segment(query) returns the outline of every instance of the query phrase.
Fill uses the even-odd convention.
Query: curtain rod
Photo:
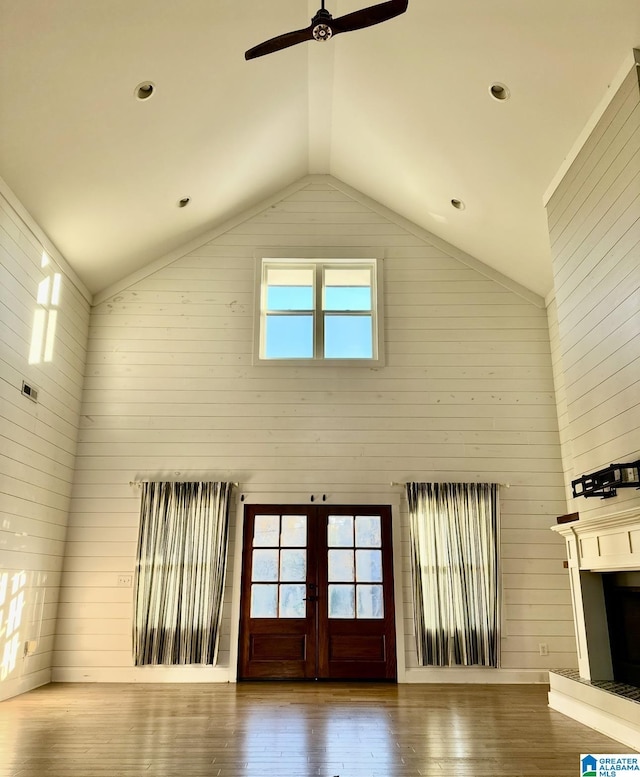
[[[390,481],[390,486],[394,487],[395,486],[402,486],[402,487],[406,486],[406,483],[396,482],[392,481],[391,483]],[[499,483],[495,484],[505,488],[510,488],[512,484],[508,483]]]
[[[130,486],[140,486],[145,483],[154,482],[164,482],[161,481],[137,480],[132,481],[128,481]],[[239,482],[230,482],[230,485],[237,488],[239,487]],[[202,481],[163,481],[166,482],[204,482]]]

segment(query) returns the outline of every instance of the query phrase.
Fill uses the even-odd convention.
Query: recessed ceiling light
[[[184,197],[178,201],[178,207],[183,208],[190,204],[191,198],[189,197]]]
[[[138,100],[147,100],[154,94],[155,90],[155,86],[152,82],[146,81],[139,84],[135,87],[134,94]]]
[[[510,91],[506,85],[498,82],[496,82],[490,86],[489,91],[491,95],[495,100],[502,101],[508,100],[510,97]]]
[[[466,207],[465,203],[461,200],[454,197],[451,201],[451,205],[455,208],[459,210],[464,210]]]

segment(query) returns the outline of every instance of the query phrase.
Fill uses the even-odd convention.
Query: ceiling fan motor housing
[[[330,26],[325,24],[317,24],[313,29],[313,36],[315,40],[320,41],[325,41],[329,40],[332,36],[333,32]]]
[[[312,30],[313,38],[318,41],[327,41],[332,37],[333,31],[330,24],[332,20],[332,16],[330,12],[322,8],[316,14],[312,20],[313,29]]]

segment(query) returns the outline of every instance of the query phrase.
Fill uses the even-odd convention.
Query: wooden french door
[[[239,679],[349,679],[394,680],[396,676],[395,619],[394,612],[391,513],[389,506],[265,506],[247,505],[245,509],[239,662]]]

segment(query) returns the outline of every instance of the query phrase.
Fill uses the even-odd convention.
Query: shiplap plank
[[[121,416],[158,417],[180,413],[187,417],[209,417],[262,416],[267,412],[275,418],[293,415],[303,418],[313,417],[319,419],[326,417],[362,417],[369,418],[373,415],[388,418],[411,418],[415,416],[415,409],[410,402],[382,405],[378,402],[342,404],[326,401],[320,406],[312,407],[305,405],[292,412],[290,403],[285,402],[257,404],[230,402],[212,406],[204,402],[195,404],[193,399],[180,402],[147,404],[142,397],[140,401],[118,402],[109,397],[109,413],[105,413],[105,403],[85,401],[82,414],[95,420],[106,414],[116,413]],[[479,404],[475,395],[465,396],[470,404],[465,404],[465,397],[444,395],[435,395],[431,397],[432,404],[420,407],[420,418],[448,418],[457,417],[463,413],[466,418],[524,419],[543,418],[555,418],[555,408],[549,395],[545,395],[542,401],[523,403],[514,394],[512,403],[504,403],[503,397],[493,394],[489,403]]]
[[[540,381],[540,367],[548,362],[548,357],[541,354],[496,354],[490,357],[473,354],[450,354],[448,359],[444,354],[434,366],[424,367],[424,358],[419,365],[394,364],[394,372],[402,380],[442,379],[446,380],[460,378],[486,380],[494,380],[500,386],[500,381],[511,378],[517,380],[534,379]],[[163,359],[160,355],[144,359],[137,354],[114,354],[99,358],[94,358],[87,366],[87,380],[97,375],[105,379],[130,377],[137,378],[174,377],[178,375],[189,377],[209,377],[212,373],[210,359],[201,354],[177,354],[172,358]],[[281,380],[300,379],[313,379],[314,368],[262,366],[257,369],[250,365],[227,365],[217,363],[215,373],[216,379],[242,379],[247,381],[277,378]],[[323,378],[341,378],[342,370],[338,368],[323,370]],[[377,380],[385,382],[385,373],[380,373]],[[373,380],[370,372],[369,379]]]
[[[339,417],[331,412],[314,414],[313,409],[310,414],[301,417],[296,415],[264,416],[199,415],[194,417],[164,414],[153,416],[100,414],[98,424],[94,416],[81,416],[80,435],[97,434],[96,440],[101,441],[100,433],[110,434],[111,430],[123,430],[125,440],[130,429],[140,438],[140,430],[145,430],[152,436],[157,431],[173,434],[173,439],[180,443],[182,431],[188,436],[194,431],[216,430],[236,435],[235,440],[242,441],[247,434],[271,433],[276,436],[280,433],[293,433],[310,432],[318,435],[329,434],[333,431],[356,432],[366,431],[372,434],[393,433],[403,437],[407,433],[434,435],[426,438],[435,442],[441,432],[453,435],[459,432],[468,432],[465,441],[486,441],[485,432],[509,433],[509,441],[519,441],[521,434],[527,434],[527,440],[549,439],[548,434],[555,431],[556,419],[550,411],[545,417],[483,417],[468,412],[443,415],[400,416],[377,413],[375,431],[368,415],[360,416]]]
[[[294,398],[294,392],[306,389],[311,379],[315,388],[310,399],[319,400],[325,397],[333,397],[349,404],[358,395],[365,401],[368,394],[375,393],[380,399],[414,401],[416,392],[462,392],[466,394],[472,380],[479,399],[498,391],[503,399],[516,392],[525,401],[541,393],[553,391],[553,382],[547,377],[519,375],[517,371],[509,378],[505,374],[494,377],[478,376],[479,371],[469,370],[468,376],[450,367],[433,376],[430,371],[422,377],[408,377],[396,382],[389,378],[367,374],[350,378],[319,375],[315,382],[309,374],[284,375],[280,378],[270,377],[275,373],[260,374],[254,371],[250,377],[237,374],[232,378],[210,377],[205,374],[187,374],[175,378],[168,369],[159,389],[157,377],[124,377],[92,374],[87,377],[85,391],[86,401],[94,401],[101,391],[108,391],[117,402],[126,396],[144,395],[160,401],[172,394],[180,392],[187,401],[203,392],[215,392],[220,402],[225,402],[236,396],[236,401],[246,393],[248,401],[257,401],[255,390],[261,391],[259,397],[267,401],[271,397]],[[237,391],[238,380],[245,378],[246,391]]]
[[[323,445],[332,447],[346,445],[386,445],[406,446],[461,445],[478,444],[487,445],[524,446],[537,445],[548,446],[548,433],[543,431],[531,432],[487,430],[480,431],[454,430],[383,429],[370,429],[371,424],[368,419],[363,419],[362,429],[345,430],[338,421],[333,429],[319,429],[312,422],[307,429],[245,428],[212,429],[192,428],[146,429],[144,443],[140,443],[140,429],[82,429],[79,436],[80,442],[87,446],[96,446],[161,445],[197,444],[204,445],[293,445],[308,446]],[[320,452],[314,446],[314,453]]]

